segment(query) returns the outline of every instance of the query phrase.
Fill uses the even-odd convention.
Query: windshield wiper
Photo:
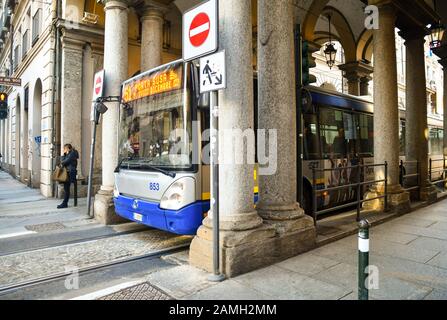
[[[174,178],[176,177],[176,173],[165,170],[155,166],[149,164],[154,160],[148,160],[142,159],[138,157],[129,157],[121,159],[121,160],[115,170],[115,173],[119,173],[121,168],[124,161],[128,161],[127,166],[129,170],[131,167],[146,168],[159,172],[170,177]],[[139,160],[139,162],[137,163],[131,163],[129,162],[133,160]]]
[[[133,158],[129,157],[126,157],[128,158],[122,158],[119,162],[117,166],[114,171],[114,173],[119,173],[120,171],[121,166],[124,161],[129,161]]]
[[[137,165],[141,168],[143,167],[146,168],[159,172],[167,176],[174,178],[176,177],[176,173],[175,172],[171,172],[160,168],[149,164],[147,163],[143,163],[139,162]]]

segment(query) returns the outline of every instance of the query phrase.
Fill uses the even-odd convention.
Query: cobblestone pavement
[[[0,287],[41,277],[57,273],[65,272],[69,269],[86,267],[98,264],[115,261],[123,258],[142,255],[183,244],[190,241],[190,237],[185,237],[173,235],[159,230],[151,230],[138,233],[113,237],[58,247],[9,255],[0,257]]]
[[[159,289],[153,286],[149,283],[143,283],[111,294],[100,298],[97,300],[172,300],[172,298],[165,293]]]

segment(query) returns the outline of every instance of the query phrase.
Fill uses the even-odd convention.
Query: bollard
[[[369,233],[370,223],[366,220],[361,220],[359,223],[358,246],[358,300],[368,300],[368,289],[366,285],[367,275],[368,277],[367,268],[369,265]]]

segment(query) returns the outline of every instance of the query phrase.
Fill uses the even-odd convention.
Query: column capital
[[[146,0],[139,7],[138,5],[138,11],[140,18],[140,20],[155,19],[163,19],[165,14],[169,11],[169,6],[161,4],[161,3],[151,0]]]
[[[127,10],[129,6],[130,5],[129,0],[103,0],[104,8],[105,11],[112,9],[116,9]]]
[[[344,75],[348,80],[357,81],[362,78],[367,77],[372,73],[373,73],[373,67],[369,64],[366,63],[362,61],[354,61],[352,62],[348,62],[342,65],[339,65],[338,68],[343,71],[344,71],[345,75]]]

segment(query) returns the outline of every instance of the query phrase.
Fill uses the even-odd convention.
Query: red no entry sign
[[[100,94],[102,90],[102,78],[103,77],[99,76],[96,78],[95,89],[95,93],[96,95],[100,95]]]
[[[103,69],[95,74],[94,80],[93,91],[93,99],[91,100],[95,101],[98,98],[102,97],[104,92],[104,85],[105,73]]]
[[[207,39],[210,32],[210,21],[209,17],[206,13],[202,12],[195,16],[195,17],[191,23],[189,30],[189,35],[190,41],[193,46],[198,47],[202,45]]]
[[[190,61],[211,53],[215,52],[218,47],[218,4],[218,0],[207,0],[209,1],[204,1],[199,5],[185,12],[183,16],[183,59],[186,61]]]

